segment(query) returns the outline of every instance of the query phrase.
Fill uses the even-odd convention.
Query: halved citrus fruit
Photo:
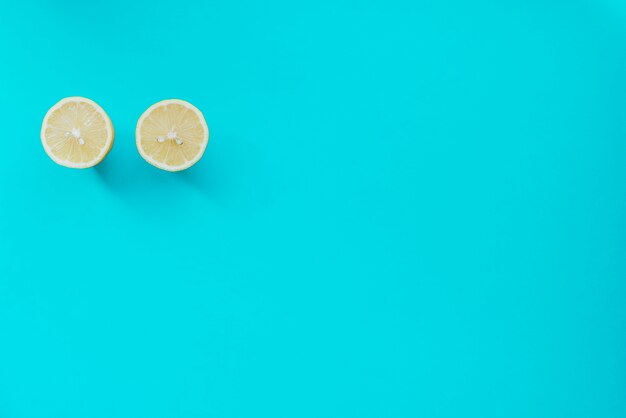
[[[110,119],[101,107],[91,100],[81,97],[68,97],[55,104],[46,114],[43,121],[41,132],[41,139],[45,151],[52,160],[63,166],[73,168],[86,168],[94,166],[101,162],[111,149],[114,139],[114,130]]]
[[[141,156],[149,163],[161,169],[169,171],[180,171],[190,167],[200,160],[208,144],[209,132],[206,122],[201,112],[194,106],[183,100],[172,99],[161,101],[153,105],[144,112],[137,123],[136,132],[136,145]]]

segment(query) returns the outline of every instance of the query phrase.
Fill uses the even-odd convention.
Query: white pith
[[[47,155],[55,162],[60,165],[71,168],[87,168],[95,166],[102,161],[111,148],[113,140],[113,127],[110,119],[106,113],[98,104],[91,100],[83,97],[69,97],[63,99],[50,108],[46,114],[43,121],[40,135],[43,147]],[[45,133],[48,126],[48,119],[53,112],[69,102],[73,102],[86,103],[95,109],[102,117],[105,122],[107,133],[105,146],[101,149],[98,155],[92,160],[85,162],[77,163],[57,157],[52,151],[46,140]],[[80,145],[84,145],[84,140],[80,137],[80,129],[74,128],[68,134],[77,139]]]
[[[138,121],[136,128],[136,145],[139,153],[147,162],[156,167],[168,171],[181,171],[190,167],[199,161],[203,155],[209,140],[209,130],[203,115],[201,111],[189,103],[185,101],[177,99],[168,99],[156,103],[148,108],[141,116]],[[141,144],[141,127],[144,121],[151,113],[156,108],[169,105],[170,104],[178,104],[190,110],[196,114],[204,131],[204,136],[200,150],[194,158],[179,166],[172,166],[155,160],[145,152]],[[164,137],[158,137],[157,141],[161,143],[166,139],[175,141],[179,146],[182,142],[175,131],[171,131]]]

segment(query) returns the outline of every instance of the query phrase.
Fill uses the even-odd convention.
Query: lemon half
[[[161,101],[153,105],[144,112],[137,123],[136,132],[136,145],[141,156],[149,163],[161,169],[169,171],[180,171],[190,167],[200,160],[207,146],[209,137],[209,131],[203,115],[198,109],[186,101],[175,99]]]
[[[43,121],[41,132],[41,139],[45,151],[52,160],[63,166],[73,168],[86,168],[95,166],[102,161],[111,149],[114,139],[114,130],[110,119],[101,107],[91,100],[81,97],[68,97],[55,104],[46,114]]]

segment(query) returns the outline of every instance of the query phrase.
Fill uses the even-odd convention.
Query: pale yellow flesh
[[[66,102],[49,113],[45,121],[42,136],[47,151],[54,160],[63,165],[81,167],[88,167],[96,164],[103,159],[111,145],[112,139],[112,129],[107,116],[102,114],[92,103],[78,99]]]
[[[148,110],[139,123],[137,130],[137,142],[143,157],[149,162],[160,168],[172,170],[184,169],[195,163],[203,152],[208,138],[207,128],[202,115],[196,110],[187,105],[171,101],[165,101]]]

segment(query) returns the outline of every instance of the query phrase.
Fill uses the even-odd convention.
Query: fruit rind
[[[136,145],[139,153],[144,160],[150,164],[160,169],[171,172],[175,172],[182,171],[194,165],[202,158],[209,140],[209,130],[204,117],[201,111],[190,103],[186,101],[178,99],[166,99],[158,102],[149,107],[140,117],[136,126]],[[197,115],[205,134],[200,150],[194,158],[179,166],[171,166],[153,159],[145,152],[141,144],[141,134],[140,129],[144,121],[151,113],[153,109],[170,104],[177,104],[185,107],[191,110]]]
[[[92,100],[81,96],[73,96],[62,99],[50,108],[46,113],[43,120],[40,136],[44,150],[49,157],[56,163],[65,167],[79,169],[91,168],[102,162],[112,148],[114,141],[114,128],[111,119],[101,106]],[[58,158],[51,150],[46,140],[45,133],[47,126],[47,121],[54,111],[70,102],[80,102],[89,104],[103,117],[106,126],[108,143],[93,160],[85,163],[76,163]]]

